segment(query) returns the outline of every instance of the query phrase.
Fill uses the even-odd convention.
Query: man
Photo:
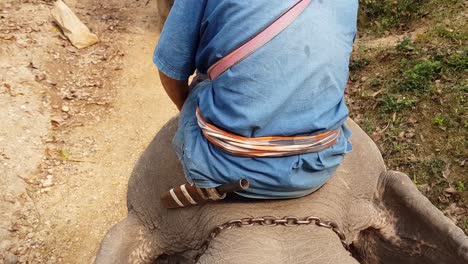
[[[347,82],[349,60],[356,31],[358,0],[315,0],[284,30],[249,56],[212,80],[206,77],[209,68],[225,56],[253,37],[294,4],[296,0],[176,0],[168,17],[154,54],[154,61],[159,69],[162,83],[168,95],[181,112],[178,130],[174,139],[175,150],[182,163],[187,180],[201,188],[210,188],[247,178],[250,182],[250,188],[237,193],[247,198],[270,199],[302,197],[318,189],[332,176],[343,159],[344,154],[350,151],[349,131],[344,123],[348,114],[344,99],[344,90]],[[311,150],[301,149],[303,141],[321,139],[328,134],[335,139],[323,148]],[[199,75],[189,88],[188,79],[196,70]],[[239,146],[248,146],[249,151],[233,151]],[[263,149],[280,149],[280,152],[270,152]]]

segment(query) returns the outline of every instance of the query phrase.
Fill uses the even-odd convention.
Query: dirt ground
[[[153,136],[166,121],[177,113],[176,109],[164,95],[155,68],[152,63],[152,52],[158,37],[157,9],[154,2],[138,1],[65,1],[101,40],[98,44],[82,50],[73,47],[54,24],[50,16],[53,1],[29,1],[5,0],[0,3],[0,117],[0,220],[0,263],[87,263],[91,262],[101,239],[110,227],[124,217],[126,212],[125,201],[127,180],[134,163]]]

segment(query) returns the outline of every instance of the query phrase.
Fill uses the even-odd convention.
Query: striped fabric
[[[250,138],[237,135],[224,131],[213,125],[208,123],[203,117],[198,107],[196,113],[198,124],[201,129],[203,134],[207,140],[224,151],[237,156],[252,157],[279,157],[295,155],[322,151],[336,143],[340,135],[341,128],[310,136],[296,136],[288,137],[278,136],[258,137]]]
[[[206,202],[210,201],[216,201],[224,199],[226,196],[226,194],[220,194],[216,188],[200,188],[195,185],[189,184],[183,184],[178,187],[170,189],[168,192],[164,193],[161,199],[162,203],[165,208],[179,208],[208,203]]]

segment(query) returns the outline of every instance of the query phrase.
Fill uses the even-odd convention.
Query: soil
[[[155,1],[106,1],[105,5],[94,1],[65,1],[91,30],[99,36],[100,42],[94,46],[79,50],[72,46],[52,21],[50,14],[53,1],[28,1],[8,0],[0,2],[0,103],[2,107],[0,133],[0,257],[0,263],[91,263],[101,240],[107,230],[126,215],[126,186],[133,164],[155,134],[164,123],[178,112],[165,96],[152,61],[152,53],[158,37],[157,7]]]

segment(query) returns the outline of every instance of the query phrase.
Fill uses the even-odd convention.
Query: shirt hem
[[[187,80],[191,74],[184,71],[179,70],[175,67],[159,57],[156,53],[153,59],[153,62],[161,72],[162,72],[171,78],[175,79],[176,80]]]

